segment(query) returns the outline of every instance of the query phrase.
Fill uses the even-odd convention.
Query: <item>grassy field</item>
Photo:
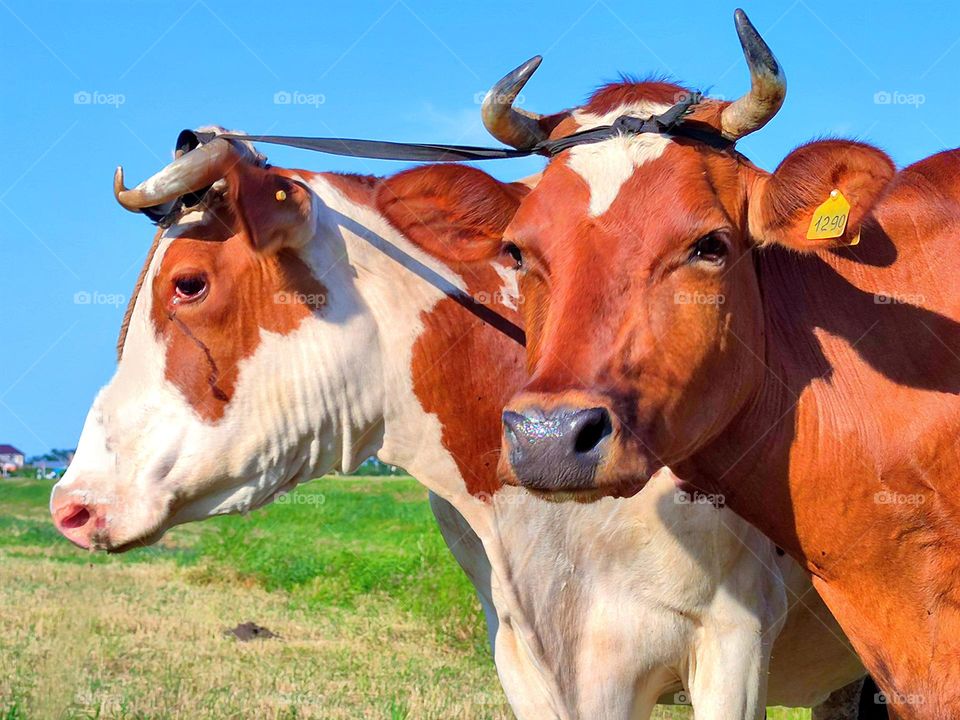
[[[386,718],[390,719],[511,718],[492,665],[481,614],[472,589],[446,549],[427,506],[425,490],[408,478],[329,478],[309,483],[284,500],[247,517],[221,518],[176,529],[159,545],[116,557],[86,554],[61,539],[49,522],[46,508],[50,482],[0,479],[0,720],[63,718],[159,718],[201,720],[227,718]],[[242,643],[223,630],[252,620],[280,637]],[[772,711],[770,720],[804,720],[808,712]],[[663,720],[690,717],[686,709],[661,709],[656,716]]]

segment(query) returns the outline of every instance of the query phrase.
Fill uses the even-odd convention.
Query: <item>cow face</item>
[[[325,243],[311,242],[318,233],[317,199],[296,175],[243,160],[232,164],[199,208],[157,235],[126,320],[116,375],[97,397],[89,413],[73,464],[54,491],[50,505],[58,528],[75,543],[87,548],[117,550],[152,542],[172,525],[217,514],[245,511],[268,502],[277,493],[313,476],[314,470],[352,461],[354,451],[363,453],[364,438],[346,444],[343,433],[362,434],[378,400],[376,333],[372,322],[361,311],[348,264],[335,261],[343,252],[332,237]]]
[[[504,237],[521,261],[521,290],[526,298],[528,348],[532,380],[505,409],[501,470],[506,480],[542,491],[624,495],[636,493],[657,468],[679,464],[717,437],[750,404],[765,373],[765,314],[755,262],[763,244],[804,252],[851,241],[874,198],[892,175],[892,164],[878,150],[854,143],[820,142],[798,149],[771,175],[759,170],[734,151],[661,135],[639,135],[574,147],[552,160],[537,188],[525,199]],[[608,117],[649,112],[651,88],[642,83],[608,88],[573,116],[608,125]],[[838,238],[813,242],[805,238],[813,212],[835,190],[840,190],[853,206],[845,233]],[[614,109],[608,107],[611,96],[631,101]]]
[[[761,339],[758,295],[745,228],[748,179],[735,156],[700,147],[682,146],[660,135],[649,135],[574,147],[553,161],[512,222],[505,237],[521,260],[521,290],[525,303],[531,383],[505,410],[505,467],[508,479],[546,490],[577,490],[606,484],[628,493],[657,469],[679,458],[693,444],[713,436],[741,406],[757,376]]]
[[[768,245],[804,252],[851,242],[874,200],[894,172],[885,154],[858,143],[827,141],[798,148],[770,175],[753,166],[732,147],[732,142],[766,125],[785,100],[786,80],[778,61],[742,10],[735,11],[735,25],[752,81],[750,91],[733,102],[703,99],[682,88],[661,82],[623,82],[600,89],[583,108],[548,116],[513,109],[512,102],[540,63],[537,57],[505,76],[487,95],[503,101],[484,103],[484,122],[504,142],[527,148],[558,147],[550,142],[585,130],[615,126],[619,117],[658,118],[660,131],[621,135],[567,147],[552,159],[536,189],[524,200],[504,236],[521,270],[531,382],[506,408],[500,470],[504,481],[551,493],[631,495],[639,490],[658,467],[680,464],[720,435],[736,415],[747,410],[767,376],[766,317],[757,269],[758,247]],[[811,242],[806,236],[814,211],[838,190],[853,206],[840,236]]]

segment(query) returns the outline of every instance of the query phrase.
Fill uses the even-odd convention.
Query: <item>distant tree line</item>
[[[72,459],[75,449],[52,449],[45,454],[33,456],[27,459],[27,464],[36,465],[42,462],[61,464],[65,465]]]

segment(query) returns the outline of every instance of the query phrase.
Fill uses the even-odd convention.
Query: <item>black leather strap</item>
[[[685,123],[686,114],[703,99],[700,93],[692,92],[665,112],[645,119],[627,115],[619,117],[613,124],[584,130],[562,138],[545,140],[528,149],[488,148],[473,146],[418,143],[407,143],[341,138],[326,138],[243,134],[185,130],[180,133],[177,142],[178,155],[218,138],[251,142],[260,142],[349,157],[421,162],[457,162],[515,158],[537,155],[552,157],[577,145],[599,142],[617,136],[650,133],[687,139],[723,150],[733,148],[735,142],[725,138],[712,127]],[[181,208],[196,205],[209,188],[205,188],[164,205],[140,210],[151,219],[162,225],[173,221]]]
[[[613,124],[589,129],[556,140],[546,140],[528,149],[494,148],[460,145],[405,143],[343,138],[326,138],[203,132],[192,132],[200,143],[207,143],[216,137],[254,142],[261,142],[343,156],[403,161],[456,162],[516,158],[537,155],[552,157],[576,145],[598,142],[619,135],[632,135],[651,133],[683,137],[721,149],[731,148],[735,144],[710,128],[697,128],[684,123],[685,116],[703,97],[695,91],[661,114],[644,119],[626,115],[620,117]]]
[[[336,155],[362,158],[407,161],[454,162],[478,160],[503,159],[530,156],[534,151],[501,148],[487,148],[472,146],[414,143],[408,143],[342,138],[326,138],[262,135],[248,135],[228,133],[197,132],[196,136],[205,144],[215,137],[273,144]]]

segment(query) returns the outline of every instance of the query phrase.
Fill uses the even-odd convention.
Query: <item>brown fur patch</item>
[[[204,419],[214,422],[222,418],[235,390],[241,361],[253,355],[260,342],[261,330],[287,335],[322,305],[327,289],[314,279],[309,269],[296,252],[286,248],[264,258],[251,250],[242,236],[238,235],[222,243],[212,243],[182,238],[171,243],[153,283],[153,323],[161,337],[167,353],[166,377],[180,389],[189,403]],[[174,279],[180,275],[198,273],[207,275],[209,286],[207,297],[197,303],[174,305]]]
[[[583,108],[586,112],[601,115],[611,112],[621,107],[642,102],[660,103],[667,105],[674,105],[691,92],[676,84],[658,81],[611,83],[597,90]]]
[[[455,298],[443,300],[421,318],[426,328],[413,347],[412,373],[415,392],[426,412],[436,414],[441,423],[444,446],[451,452],[471,495],[490,497],[501,485],[496,474],[500,445],[500,413],[507,399],[521,386],[525,376],[523,346],[493,322],[486,321]],[[448,265],[466,281],[468,295],[485,310],[514,325],[522,323],[518,313],[503,306],[499,297],[504,281],[494,269],[493,262],[507,267],[513,262],[501,253],[502,235],[527,187],[517,184],[503,184],[473,168],[451,165],[417,168],[385,180],[377,192],[378,209],[413,242]]]
[[[221,420],[236,389],[241,361],[253,355],[259,344],[262,330],[287,335],[326,303],[326,288],[312,276],[310,269],[288,242],[299,235],[304,219],[309,216],[309,192],[277,171],[242,164],[231,171],[225,204],[205,213],[203,221],[189,226],[182,235],[170,243],[152,283],[153,304],[152,321],[166,349],[166,377],[181,390],[190,405],[208,422]],[[178,278],[203,277],[207,288],[202,298],[192,302],[178,298],[175,288]],[[284,200],[278,199],[277,190],[284,190]]]

